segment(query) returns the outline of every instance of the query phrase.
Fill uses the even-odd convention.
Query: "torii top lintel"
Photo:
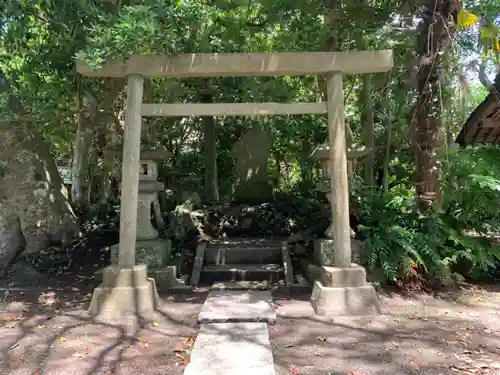
[[[337,52],[280,52],[236,53],[201,53],[170,55],[134,55],[122,62],[118,60],[111,60],[105,63],[101,69],[96,70],[81,61],[76,62],[78,72],[85,76],[116,77],[123,77],[134,74],[142,75],[148,77],[195,77],[240,76],[290,76],[319,75],[331,72],[340,72],[349,74],[358,73],[372,73],[389,71],[393,66],[393,55],[392,50],[383,50],[379,51]]]

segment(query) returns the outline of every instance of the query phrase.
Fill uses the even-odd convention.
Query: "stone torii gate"
[[[331,210],[333,223],[331,257],[333,264],[324,264],[321,278],[315,284],[311,301],[318,314],[327,315],[331,312],[349,314],[374,305],[372,292],[363,292],[373,287],[366,285],[364,270],[360,271],[360,267],[351,264],[351,251],[349,217],[347,164],[344,113],[343,74],[371,73],[389,71],[393,65],[392,50],[378,51],[340,52],[281,52],[217,54],[141,55],[132,56],[123,62],[116,60],[107,61],[101,69],[95,70],[81,62],[77,61],[77,71],[85,76],[102,77],[128,77],[123,153],[119,250],[118,265],[107,267],[103,272],[103,283],[94,290],[90,311],[115,315],[148,313],[155,308],[158,298],[154,279],[147,279],[147,265],[136,265],[136,235],[141,127],[141,116],[244,116],[269,115],[328,114],[330,156]],[[195,103],[173,104],[143,104],[143,93],[144,77],[205,77],[228,76],[301,76],[305,75],[325,75],[327,84],[327,101],[314,103],[225,103],[207,104]]]

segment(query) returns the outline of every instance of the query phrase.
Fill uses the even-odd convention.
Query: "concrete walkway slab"
[[[242,322],[266,322],[270,324],[275,324],[276,320],[276,314],[272,303],[272,299],[270,291],[250,290],[212,290],[206,300],[198,317],[198,322],[203,323],[219,323]]]
[[[266,375],[275,375],[273,356],[269,339],[267,323],[213,323],[211,324],[203,324],[195,342],[189,363],[185,370],[184,375]]]

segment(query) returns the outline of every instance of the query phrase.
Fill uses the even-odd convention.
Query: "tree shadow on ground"
[[[178,375],[183,373],[186,351],[186,341],[192,343],[192,338],[196,333],[196,319],[200,308],[206,296],[202,293],[195,293],[162,295],[159,306],[153,314],[144,317],[132,316],[118,320],[109,320],[95,318],[86,313],[89,301],[89,294],[74,290],[14,291],[2,300],[0,312],[0,370],[1,374],[80,374],[84,375],[97,374],[132,374],[137,373]]]
[[[431,299],[391,298],[382,298],[383,315],[377,316],[348,318],[348,317],[328,319],[314,316],[309,303],[297,300],[289,301],[282,300],[281,306],[278,310],[278,320],[276,326],[270,327],[270,334],[278,375],[289,374],[291,368],[299,374],[348,374],[355,371],[361,375],[402,374],[497,374],[500,370],[500,326],[497,310],[487,309],[479,310],[448,301],[436,301]]]

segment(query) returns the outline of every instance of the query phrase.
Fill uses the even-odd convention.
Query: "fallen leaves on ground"
[[[139,342],[142,347],[147,348],[149,347],[149,343],[141,336],[139,339]]]
[[[180,361],[181,362],[177,364],[181,364],[185,366],[188,364],[189,364],[189,358],[179,353],[175,353],[175,355]]]
[[[316,345],[312,346],[314,347],[314,355],[317,357],[321,357],[321,353],[319,351],[319,347]]]
[[[185,366],[189,363],[190,359],[190,355],[191,349],[194,344],[195,340],[195,336],[190,336],[183,342],[180,345],[173,349],[173,351],[175,355],[180,361],[181,362],[177,364],[181,364]]]
[[[23,320],[23,317],[21,316],[0,316],[0,326],[2,326],[6,328],[14,328],[17,326],[17,322],[19,322]]]
[[[195,337],[194,336],[190,336],[185,342],[185,343],[187,349],[191,348],[194,344],[195,340]]]
[[[454,357],[463,364],[459,365],[451,365],[450,370],[457,373],[469,374],[479,374],[483,375],[490,374],[498,375],[500,368],[500,362],[497,361],[497,354],[492,352],[484,343],[477,344],[477,340],[473,340],[473,334],[477,332],[477,328],[473,326],[470,326],[455,333],[457,340],[454,344],[459,344],[462,348],[456,348],[462,353],[455,353]],[[487,335],[491,330],[483,328],[483,333]]]
[[[175,348],[172,350],[177,353],[181,353],[186,351],[189,349],[191,349],[194,344],[195,340],[195,338],[194,336],[190,336],[183,342]]]
[[[88,347],[84,347],[80,352],[75,352],[73,355],[73,357],[80,358],[82,358],[89,354],[90,351]]]

